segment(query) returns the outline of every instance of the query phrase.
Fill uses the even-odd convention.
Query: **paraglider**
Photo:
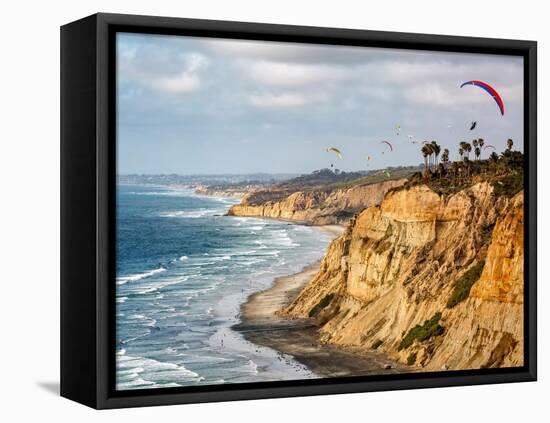
[[[389,147],[391,152],[392,150],[393,152],[393,147],[391,143],[387,141],[381,141],[381,143],[387,144]]]
[[[482,149],[485,150],[489,148],[491,148],[496,151],[496,150],[495,146],[491,145],[487,145]]]
[[[368,162],[369,161],[371,160],[371,156],[369,155],[366,156]]]
[[[470,126],[470,130],[474,130],[475,129],[477,125],[477,121],[472,121]]]
[[[326,152],[331,152],[331,151],[335,153],[340,159],[343,159],[341,151],[338,148],[334,147],[328,147],[326,150]]]
[[[465,85],[469,85],[476,86],[486,91],[490,95],[491,95],[497,104],[502,115],[504,115],[504,105],[501,97],[497,91],[492,87],[488,84],[482,81],[475,80],[471,80],[463,83],[460,88],[464,87]]]

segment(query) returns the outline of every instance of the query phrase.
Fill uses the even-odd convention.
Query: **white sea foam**
[[[289,356],[283,356],[272,350],[249,343],[231,329],[231,325],[239,321],[240,304],[253,292],[270,285],[274,277],[299,270],[310,256],[316,260],[322,253],[322,247],[305,233],[312,230],[254,218],[236,217],[215,219],[207,217],[218,213],[222,214],[227,208],[223,201],[194,201],[189,208],[183,200],[172,199],[167,209],[144,210],[144,217],[159,220],[160,213],[170,219],[162,220],[163,225],[179,224],[176,218],[209,218],[202,223],[221,236],[227,237],[227,243],[208,242],[196,249],[191,242],[187,249],[186,238],[178,239],[180,256],[174,254],[170,263],[162,255],[165,248],[156,260],[160,263],[165,263],[166,273],[142,277],[146,273],[123,276],[116,281],[121,285],[139,276],[138,282],[117,287],[120,300],[127,302],[118,309],[126,314],[117,320],[121,325],[117,355],[117,389],[153,388],[169,386],[218,383],[311,378],[311,372],[304,368],[295,369],[298,364]],[[210,231],[203,240],[210,242]],[[183,284],[182,277],[190,278]],[[210,339],[221,328],[225,329]],[[145,197],[138,202],[146,204]],[[179,284],[171,287],[161,290],[168,285]]]
[[[158,196],[185,197],[192,196],[190,191],[178,190],[168,190],[164,191],[146,191],[142,192],[136,191],[127,192],[126,194],[143,196]]]
[[[245,222],[250,220],[250,218],[244,217],[232,217],[233,220],[240,222]]]
[[[232,256],[230,255],[224,255],[220,256],[215,256],[210,259],[213,262],[224,261],[231,260]],[[208,262],[207,264],[209,264]]]
[[[135,282],[146,278],[166,271],[166,268],[162,267],[148,271],[142,273],[119,277],[117,278],[116,283],[118,285],[122,285],[128,282]]]
[[[148,283],[145,281],[142,283],[135,285],[135,288],[127,288],[130,292],[140,294],[146,294],[158,291],[158,290],[172,285],[176,285],[186,281],[191,277],[188,275],[184,276],[177,276],[177,277],[161,279],[157,281],[152,281]]]
[[[300,244],[293,241],[288,234],[289,233],[285,230],[277,230],[272,233],[272,237],[277,244],[283,246],[291,247],[295,247],[300,246]]]
[[[128,320],[137,320],[144,323],[141,323],[146,326],[151,327],[155,326],[156,322],[156,320],[150,317],[143,315],[139,314],[135,314],[127,317]]]
[[[250,371],[254,374],[258,374],[258,366],[253,360],[249,360],[247,366]]]
[[[158,216],[162,217],[171,218],[199,218],[207,216],[212,216],[217,214],[221,214],[226,211],[222,209],[201,209],[199,210],[175,211],[159,213]]]
[[[151,331],[147,330],[147,332],[141,334],[136,336],[125,339],[120,341],[121,344],[127,344],[130,342],[140,339],[149,335]]]
[[[158,288],[154,286],[151,286],[144,289],[138,291],[139,294],[145,294],[157,291],[158,289]]]
[[[282,252],[279,250],[272,250],[270,251],[263,252],[256,254],[259,256],[277,256]]]
[[[121,354],[116,357],[117,371],[117,389],[157,388],[181,386],[181,383],[188,383],[194,381],[200,380],[200,376],[196,373],[187,369],[183,366],[172,363],[161,362],[151,358],[137,357]],[[163,382],[168,379],[173,381],[169,383]]]

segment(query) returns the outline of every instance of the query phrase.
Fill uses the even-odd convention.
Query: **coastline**
[[[251,294],[240,308],[241,323],[231,327],[243,335],[246,340],[258,345],[271,348],[282,353],[289,355],[320,377],[343,377],[381,374],[404,373],[410,371],[408,367],[393,361],[384,354],[376,351],[364,352],[352,347],[343,347],[319,343],[318,327],[312,319],[288,319],[277,316],[276,312],[293,301],[318,271],[321,261],[319,260],[304,267],[300,272],[277,278],[268,289]],[[343,227],[338,225],[328,225],[319,229],[329,231],[337,238],[343,231]]]
[[[346,224],[340,223],[318,224],[311,221],[277,217],[273,217],[261,215],[251,215],[229,214],[229,209],[223,216],[230,217],[238,217],[260,219],[268,220],[293,224],[306,226],[311,227],[315,227],[321,230],[325,230],[334,234],[336,228],[340,228],[338,233],[336,231],[336,237],[342,234],[345,228]]]

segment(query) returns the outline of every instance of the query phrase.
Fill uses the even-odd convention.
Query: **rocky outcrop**
[[[343,235],[331,244],[316,276],[294,302],[279,313],[294,318],[314,317],[319,322],[322,342],[381,350],[401,361],[425,370],[518,366],[523,365],[523,191],[510,198],[494,196],[491,184],[480,183],[456,194],[445,196],[439,195],[424,185],[389,192],[379,206],[369,207],[351,220]]]
[[[405,183],[406,179],[392,180],[374,184],[333,190],[327,192],[319,189],[306,191],[298,191],[279,199],[279,193],[272,193],[266,192],[261,201],[250,202],[248,197],[244,197],[240,204],[232,206],[227,215],[240,216],[263,217],[298,221],[316,225],[346,223],[355,214],[370,206],[379,204],[390,189],[398,187]],[[256,192],[253,199],[257,200],[260,195]]]
[[[195,187],[195,194],[208,196],[223,197],[242,198],[249,194],[250,189],[244,188],[237,188],[239,189],[231,188],[227,188],[223,189],[200,185],[200,186]]]

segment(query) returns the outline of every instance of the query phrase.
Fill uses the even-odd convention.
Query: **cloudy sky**
[[[346,171],[416,164],[424,161],[419,151],[422,140],[436,140],[456,158],[458,142],[481,137],[501,151],[507,138],[512,138],[518,150],[523,147],[523,59],[518,57],[316,45],[133,34],[119,34],[117,42],[118,114],[118,173],[165,173],[196,174],[268,172],[273,173],[304,173],[331,165]],[[485,91],[473,86],[460,87],[461,83],[474,78],[491,84],[502,95],[506,114],[501,115],[495,102]],[[329,146],[339,147],[343,154],[343,161],[326,152]],[[393,142],[394,152],[389,152],[381,140]],[[468,130],[473,120],[479,123],[474,131]],[[395,125],[402,126],[398,136]],[[366,155],[373,157],[367,164]]]

